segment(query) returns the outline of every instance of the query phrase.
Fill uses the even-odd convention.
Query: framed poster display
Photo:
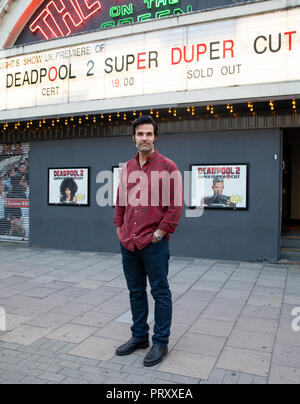
[[[191,164],[190,168],[191,172],[191,206],[206,209],[248,210],[249,163],[242,163],[230,164],[226,164]]]
[[[87,167],[83,168],[62,168],[48,168],[48,205],[57,206],[73,206],[88,207],[90,204],[90,199],[89,195],[90,189],[90,168]]]

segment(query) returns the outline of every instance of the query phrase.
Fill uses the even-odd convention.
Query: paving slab
[[[188,333],[184,335],[176,345],[176,350],[192,353],[207,355],[217,357],[219,356],[225,344],[226,340],[225,338],[192,333],[188,332]]]
[[[288,345],[280,345],[276,344],[274,350],[272,361],[273,364],[294,368],[300,369],[300,347]],[[298,336],[300,335],[299,333]]]
[[[273,351],[275,339],[275,335],[272,335],[264,333],[258,333],[256,332],[239,330],[238,328],[235,328],[231,334],[226,344],[228,346],[246,349],[255,351],[272,353]]]
[[[204,355],[186,352],[177,350],[173,350],[171,353],[158,368],[159,371],[181,375],[200,379],[207,380],[215,365],[217,359],[216,358]]]
[[[228,337],[230,334],[235,324],[235,322],[213,320],[209,319],[199,318],[194,323],[190,329],[190,332],[204,334],[204,335],[220,337]]]
[[[74,343],[79,343],[83,341],[89,336],[93,334],[93,333],[97,331],[97,328],[93,327],[89,327],[75,324],[69,324],[71,323],[64,325],[48,335],[49,338]]]
[[[9,332],[8,332],[3,335],[0,335],[0,341],[8,342],[17,344],[22,345],[30,345],[36,341],[49,334],[49,330],[45,328],[38,327],[27,325],[22,325]]]
[[[50,330],[55,330],[65,324],[69,323],[72,319],[74,317],[61,314],[50,312],[26,321],[26,324],[35,326],[40,327],[46,328]]]
[[[70,355],[100,360],[103,361],[107,361],[111,359],[115,356],[115,351],[119,345],[116,340],[100,337],[91,336],[84,341],[80,344],[74,349],[69,352]]]
[[[268,377],[271,359],[271,353],[264,353],[245,349],[233,348],[226,346],[223,351],[217,363],[217,367],[220,368],[239,372],[251,374],[259,376]]]
[[[271,370],[269,378],[269,384],[294,384],[299,386],[300,384],[300,369],[298,368],[287,367],[278,365],[272,365]]]
[[[280,265],[271,265],[267,263],[221,261],[173,256],[170,261],[170,282],[174,305],[169,354],[162,363],[150,369],[143,367],[143,359],[149,349],[137,351],[126,357],[117,357],[114,350],[130,338],[132,321],[129,300],[129,295],[123,273],[120,254],[79,252],[38,248],[0,243],[0,306],[7,311],[7,332],[0,332],[0,384],[63,384],[74,383],[177,384],[281,384],[300,384],[300,332],[292,331],[293,310],[300,305],[300,266]],[[153,333],[154,302],[149,294],[149,307],[150,339]]]

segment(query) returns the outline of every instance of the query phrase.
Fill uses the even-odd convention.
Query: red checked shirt
[[[183,211],[183,200],[182,177],[175,163],[156,151],[148,156],[146,163],[141,168],[139,160],[139,153],[122,168],[120,183],[118,190],[114,222],[115,226],[120,228],[119,236],[119,240],[126,249],[134,251],[135,246],[140,250],[147,246],[151,241],[155,231],[159,229],[167,232],[166,237],[169,241],[170,233],[174,232],[178,225]],[[166,181],[161,178],[157,180],[157,176],[165,174]]]

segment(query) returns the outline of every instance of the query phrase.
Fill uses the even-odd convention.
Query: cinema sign
[[[21,16],[14,26],[9,28],[10,35],[5,41],[4,47],[10,47],[14,45],[22,45],[39,41],[43,41],[85,32],[95,32],[115,27],[168,17],[175,15],[180,15],[192,12],[229,6],[234,6],[249,3],[262,2],[265,0],[214,0],[212,5],[212,0],[99,0],[32,0],[26,9],[24,5],[24,10]]]
[[[52,105],[71,105],[75,103],[87,101],[100,101],[99,110],[105,111],[110,100],[114,100],[114,109],[122,107],[122,99],[126,98],[126,105],[136,102],[136,97],[167,94],[183,94],[187,103],[194,92],[209,89],[225,88],[229,89],[258,84],[295,82],[300,80],[299,62],[300,58],[300,7],[287,10],[225,20],[180,26],[94,42],[80,44],[64,48],[56,48],[32,54],[26,54],[5,59],[0,57],[0,111],[7,111],[19,108],[38,107]],[[219,97],[224,97],[224,92],[220,93]]]

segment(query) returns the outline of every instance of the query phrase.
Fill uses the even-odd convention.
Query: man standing
[[[169,261],[170,257],[169,248],[170,234],[174,232],[179,223],[183,208],[182,178],[175,163],[159,153],[154,147],[158,137],[158,129],[157,125],[151,116],[142,116],[135,121],[133,127],[133,140],[138,150],[138,154],[123,167],[118,192],[114,222],[121,247],[124,272],[130,294],[130,301],[133,320],[132,331],[132,337],[128,342],[117,349],[116,354],[120,356],[131,354],[138,349],[149,347],[148,302],[146,289],[148,276],[151,287],[151,293],[155,302],[155,322],[153,340],[153,346],[144,361],[144,366],[153,366],[161,362],[168,352],[168,347],[172,317],[172,298],[168,282]],[[169,176],[169,181],[164,180]]]

